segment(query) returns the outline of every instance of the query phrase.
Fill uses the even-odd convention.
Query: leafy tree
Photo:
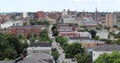
[[[33,25],[44,25],[48,26],[49,25],[49,21],[44,19],[40,21],[30,20],[30,24]]]
[[[69,58],[75,58],[73,57],[77,54],[80,54],[84,52],[84,51],[80,43],[73,43],[69,45],[65,48],[65,53],[67,54],[66,57]]]
[[[0,33],[0,41],[1,39],[0,44],[0,60],[4,60],[6,58],[11,59],[15,59],[18,55],[19,57],[19,54],[23,53],[23,49],[28,47],[26,46],[28,45],[24,45],[21,41],[20,43],[21,38],[20,40],[19,36],[15,36],[6,34],[2,34],[2,36]]]
[[[48,29],[45,29],[41,31],[39,37],[41,42],[42,41],[50,41],[50,39],[48,35],[49,31],[48,33]]]
[[[66,42],[67,42],[67,38],[62,36],[60,36],[56,38],[56,42],[59,42],[61,46],[62,45]]]
[[[30,20],[30,24],[32,25],[36,25],[36,21]]]
[[[31,38],[31,34],[29,32],[27,35],[27,39],[30,39]]]
[[[100,41],[105,41],[106,44],[111,44],[112,42],[112,40],[110,39],[100,39]]]
[[[26,26],[27,24],[28,23],[23,23],[23,26]]]
[[[56,49],[52,49],[52,54],[54,58],[55,62],[56,62],[59,56],[59,54],[57,50]]]
[[[21,49],[19,38],[16,36],[8,36],[7,39],[9,42],[10,46],[14,47],[18,54],[20,54],[22,50]]]
[[[56,26],[53,26],[51,29],[53,33],[53,36],[58,36],[58,31]]]
[[[116,25],[114,25],[113,28],[118,28],[118,26]]]
[[[63,44],[63,48],[65,49],[69,44],[66,42]]]
[[[93,39],[94,38],[95,38],[97,32],[94,30],[90,30],[89,32],[91,33]]]
[[[114,51],[110,54],[107,54],[105,53],[99,56],[98,59],[96,59],[94,63],[119,63],[120,61],[120,55],[119,51]]]
[[[120,45],[120,39],[116,39],[118,40],[114,40],[114,44],[115,43]]]
[[[94,40],[99,40],[99,36],[95,36]]]
[[[5,49],[4,54],[4,56],[11,59],[15,59],[17,57],[17,53],[15,49],[10,48],[6,48],[8,49]]]
[[[36,32],[33,36],[35,39],[37,36]]]
[[[120,63],[120,59],[118,59],[113,63]]]
[[[53,31],[53,36],[58,36],[58,31],[59,30],[55,29]]]
[[[75,57],[77,61],[77,63],[93,63],[90,61],[92,61],[90,57],[87,53],[83,53],[82,55],[80,54],[75,55]]]
[[[120,33],[119,31],[117,35],[116,33],[114,37],[116,38],[120,38]]]

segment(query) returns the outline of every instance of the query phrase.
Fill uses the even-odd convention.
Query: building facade
[[[111,13],[112,14],[106,14],[106,27],[112,27],[117,24],[116,21],[117,23],[116,16],[117,15],[115,15]]]
[[[111,44],[107,45],[108,44],[100,46],[94,48],[92,52],[92,56],[93,62],[102,54],[105,53],[109,54],[116,50],[119,51],[120,51],[120,46],[115,44],[113,45]]]
[[[26,37],[27,37],[28,34],[34,35],[35,34],[39,35],[41,30],[46,28],[45,27],[45,26],[36,25],[34,26],[13,26],[9,28],[9,34],[16,35],[22,35]]]

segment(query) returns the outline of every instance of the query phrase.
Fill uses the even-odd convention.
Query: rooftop
[[[32,54],[26,57],[21,61],[19,62],[22,63],[47,63],[51,62],[52,63],[53,57],[51,55],[44,53],[36,53]],[[48,60],[50,61],[45,61]]]
[[[11,26],[11,28],[41,28],[45,26],[43,25],[36,25],[32,26]]]
[[[110,44],[109,45],[107,44],[100,46],[94,48],[93,50],[96,51],[112,51],[116,50],[120,51],[120,46],[116,44],[112,44],[114,45]]]
[[[47,42],[31,42],[30,47],[51,47],[51,44]]]
[[[69,37],[69,39],[73,40],[84,39],[91,39],[88,37]]]

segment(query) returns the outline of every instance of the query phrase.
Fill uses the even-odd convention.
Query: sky
[[[98,11],[103,12],[109,12],[120,11],[120,0],[0,0],[0,12],[29,12],[44,11],[62,11],[64,9],[69,9],[73,11],[75,10],[76,11],[82,11],[84,10],[90,12],[94,12],[97,7]]]

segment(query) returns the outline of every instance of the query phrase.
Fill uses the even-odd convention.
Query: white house
[[[100,46],[94,48],[92,52],[92,57],[93,63],[101,54],[106,53],[110,54],[111,53],[115,50],[116,50],[120,51],[120,46],[115,44],[111,45],[113,44],[106,45],[108,44]]]
[[[98,36],[102,39],[107,39],[108,37],[108,31],[106,30],[97,30],[96,36]]]
[[[27,55],[29,55],[35,53],[44,53],[51,54],[51,49],[52,51],[51,44],[49,43],[43,43],[37,42],[39,43],[31,43],[30,47],[27,48]]]

